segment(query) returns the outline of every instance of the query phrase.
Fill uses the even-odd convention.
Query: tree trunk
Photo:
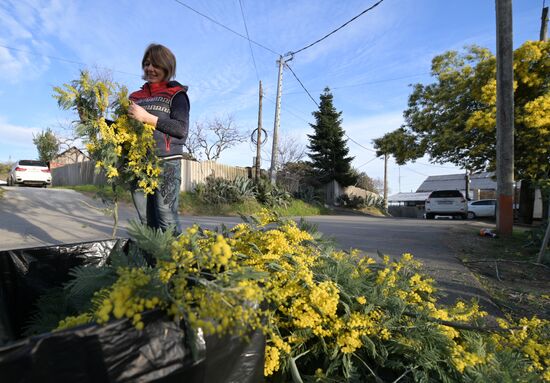
[[[533,214],[535,195],[535,190],[531,181],[529,180],[522,180],[520,190],[519,213],[519,222],[525,224],[532,224],[533,220]]]

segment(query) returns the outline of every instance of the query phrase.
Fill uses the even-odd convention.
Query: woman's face
[[[165,81],[166,73],[164,70],[153,65],[149,59],[150,58],[147,58],[144,63],[143,69],[144,73],[144,77],[147,82],[152,83],[158,83],[164,81]]]

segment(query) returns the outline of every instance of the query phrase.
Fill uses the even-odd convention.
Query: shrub
[[[342,206],[353,209],[362,209],[368,207],[373,207],[383,209],[384,204],[383,198],[373,193],[368,193],[365,198],[360,196],[343,194],[338,197],[337,200]]]
[[[337,198],[337,202],[341,204],[342,206],[353,209],[361,209],[367,207],[367,202],[364,197],[353,195],[351,197],[346,194],[342,194]]]
[[[300,185],[297,189],[293,194],[295,198],[299,199],[307,203],[317,205],[322,205],[324,200],[324,194],[322,190],[306,184],[307,185]]]
[[[268,381],[349,382],[413,381],[418,382],[541,382],[550,378],[550,322],[535,318],[518,321],[500,320],[499,327],[483,327],[484,314],[475,302],[458,302],[452,306],[438,305],[433,281],[420,273],[420,264],[409,254],[403,254],[400,260],[392,260],[387,256],[378,262],[353,250],[348,253],[336,250],[317,233],[308,232],[291,220],[281,221],[272,213],[264,212],[256,218],[251,218],[231,229],[209,230],[194,226],[175,239],[171,233],[157,232],[145,226],[135,225],[130,230],[139,247],[157,259],[156,267],[146,267],[126,260],[118,261],[119,267],[105,266],[97,271],[115,277],[102,287],[92,308],[78,316],[60,322],[60,328],[91,321],[104,323],[114,318],[129,318],[138,329],[142,328],[141,313],[146,309],[159,308],[178,321],[186,318],[193,327],[201,327],[206,333],[246,335],[250,329],[262,329],[267,337],[264,371]]]
[[[269,180],[261,178],[256,184],[256,189],[255,196],[258,201],[259,202],[269,207],[288,207],[291,200],[291,195],[282,186],[278,185],[273,185]]]
[[[255,197],[255,188],[251,180],[245,177],[238,177],[233,180],[228,180],[223,178],[207,177],[206,183],[197,185],[194,192],[206,203],[215,205],[226,204],[239,203]]]

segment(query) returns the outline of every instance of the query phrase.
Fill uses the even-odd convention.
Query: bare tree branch
[[[219,159],[221,155],[224,151],[245,141],[249,136],[240,132],[239,128],[235,124],[233,116],[230,115],[225,117],[216,117],[212,120],[202,122],[198,122],[190,129],[187,141],[185,145],[190,154],[196,158],[215,161]]]
[[[66,122],[67,123],[58,122],[56,128],[54,129],[58,138],[60,145],[60,153],[72,147],[75,147],[80,150],[84,152],[86,151],[81,139],[77,135],[74,128],[73,124]]]
[[[196,122],[194,126],[189,129],[188,137],[184,145],[188,151],[191,156],[197,159],[202,159],[201,150],[201,145],[200,143],[204,134],[204,130],[203,123]]]
[[[278,169],[282,168],[285,164],[290,163],[295,163],[300,161],[304,158],[306,150],[305,145],[301,143],[295,136],[286,135],[282,135],[278,143],[278,160],[279,158]]]

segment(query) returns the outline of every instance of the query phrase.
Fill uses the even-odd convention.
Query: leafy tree
[[[344,131],[341,126],[342,121],[341,116],[342,112],[337,112],[333,104],[333,98],[329,88],[325,88],[324,93],[320,95],[320,101],[319,110],[312,113],[316,120],[316,124],[309,124],[314,130],[314,134],[308,136],[310,142],[307,147],[309,150],[308,155],[311,160],[311,164],[320,182],[325,183],[335,180],[342,186],[346,186],[353,185],[356,181],[356,177],[353,173],[351,167],[351,162],[354,157],[347,156],[349,151],[344,138]]]
[[[399,165],[404,165],[407,161],[416,159],[422,157],[426,150],[425,142],[422,141],[418,142],[416,137],[411,133],[402,127],[394,131],[386,134],[382,138],[374,139],[374,144],[377,156],[382,156],[386,154],[392,154]]]
[[[58,154],[60,145],[59,140],[51,129],[47,128],[46,130],[39,133],[37,135],[33,135],[33,142],[36,146],[39,156],[40,160],[48,163]]]
[[[472,46],[462,53],[451,51],[435,57],[432,61],[432,73],[437,82],[427,85],[415,84],[409,98],[408,107],[404,112],[405,123],[401,128],[373,141],[378,154],[392,154],[400,165],[428,154],[433,162],[439,163],[450,162],[470,171],[494,171],[496,166],[496,58],[488,49]],[[529,187],[533,182],[550,177],[550,42],[527,41],[514,52],[514,159],[515,179],[523,180],[522,187]]]
[[[361,172],[353,167],[352,172],[356,175],[357,179],[355,186],[371,192],[379,194],[383,192],[383,182],[380,178],[375,179],[371,178],[366,172]]]
[[[472,46],[461,54],[455,51],[449,51],[432,59],[432,75],[436,77],[436,82],[428,85],[415,84],[404,114],[405,124],[400,128],[374,141],[378,154],[393,154],[400,165],[428,154],[437,163],[451,162],[472,172],[495,170],[496,154],[496,59],[488,49]],[[528,41],[514,52],[515,96],[515,170],[517,179],[535,179],[546,178],[550,169],[550,78],[550,42]]]

